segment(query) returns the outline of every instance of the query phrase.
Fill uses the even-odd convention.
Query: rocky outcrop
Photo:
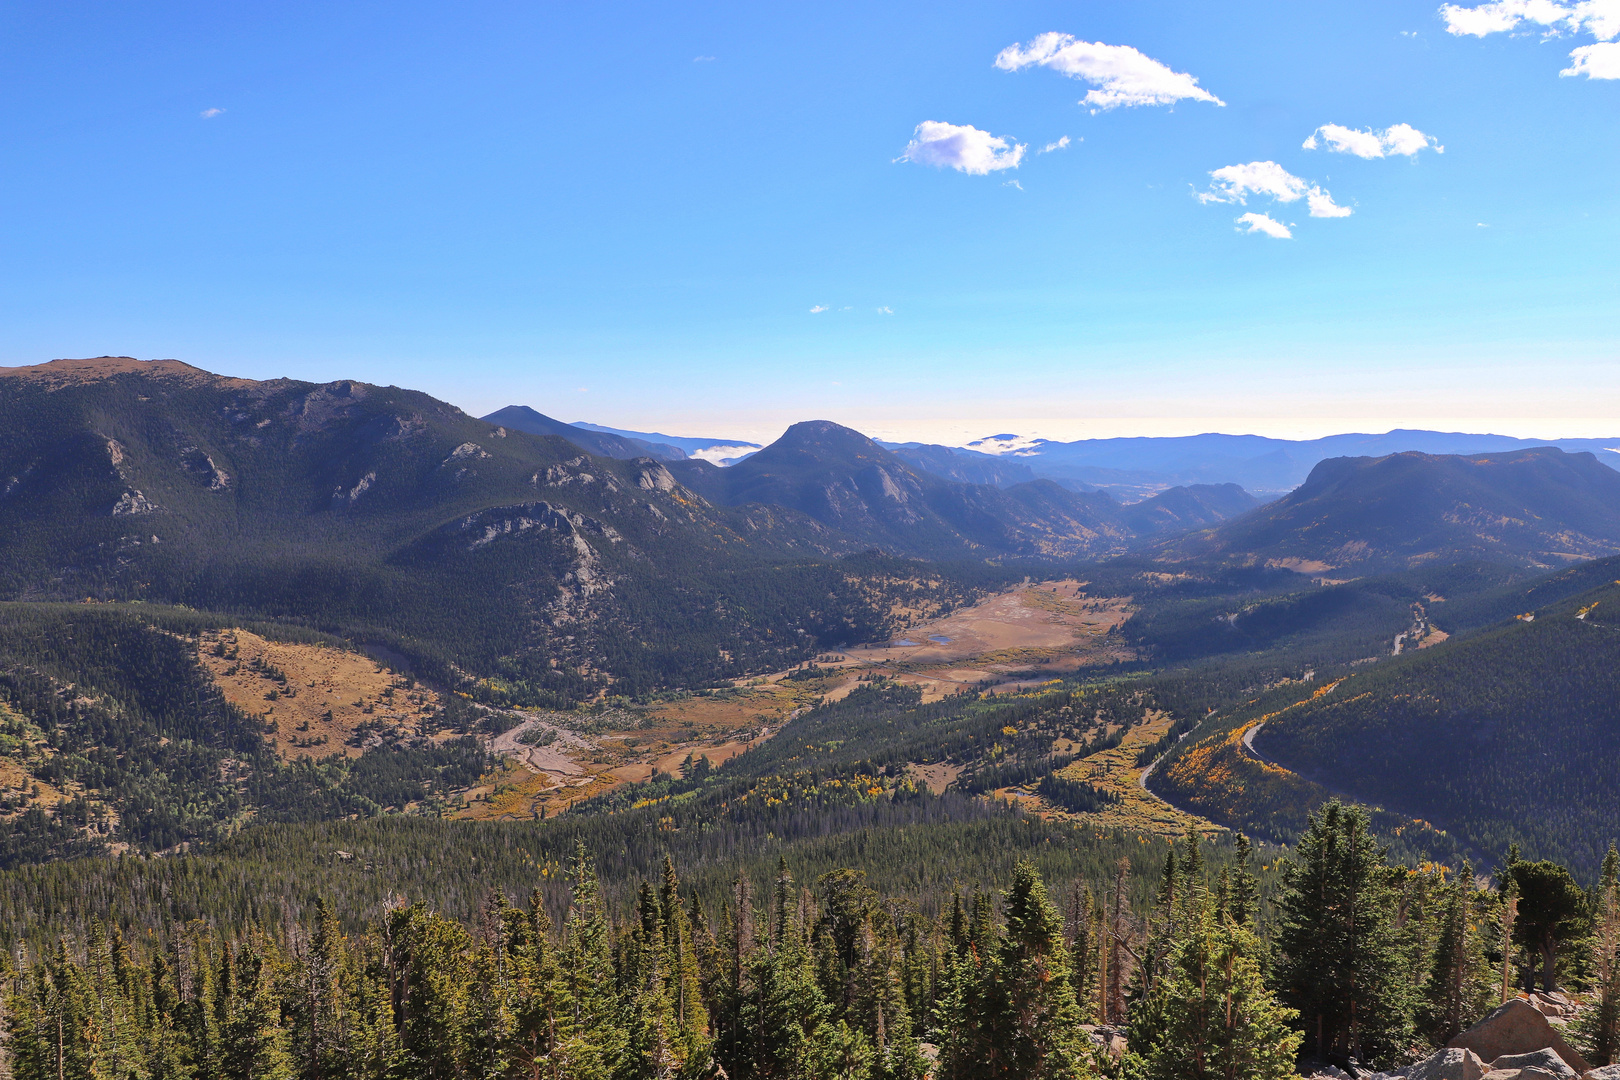
[[[1500,1006],[1476,1025],[1452,1039],[1448,1047],[1470,1049],[1482,1059],[1494,1063],[1501,1058],[1549,1049],[1578,1075],[1588,1071],[1590,1066],[1563,1038],[1541,1011],[1524,998],[1514,998]]]
[[[125,492],[113,506],[111,512],[112,516],[140,515],[153,513],[159,508],[147,499],[141,491],[134,490]]]
[[[336,487],[332,496],[333,506],[340,506],[346,504],[352,504],[368,491],[377,479],[376,471],[372,471],[359,478],[352,488],[344,489],[341,484]]]
[[[642,490],[668,492],[673,491],[677,485],[673,476],[663,464],[651,458],[639,458],[635,463],[638,470],[637,483]]]

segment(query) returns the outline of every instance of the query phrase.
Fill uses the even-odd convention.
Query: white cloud
[[[1237,224],[1248,226],[1244,231],[1249,234],[1260,233],[1278,239],[1292,239],[1292,233],[1286,225],[1275,220],[1266,214],[1249,212],[1236,219]]]
[[[1020,191],[1024,191],[1020,182],[1015,179],[1011,179],[1004,182],[1003,186],[1010,186]]]
[[[1408,124],[1399,123],[1381,131],[1353,129],[1336,124],[1322,125],[1302,143],[1304,149],[1315,150],[1325,143],[1328,149],[1335,152],[1353,154],[1366,160],[1393,155],[1413,156],[1423,149],[1432,147],[1436,153],[1443,153],[1444,149],[1433,136],[1427,135]]]
[[[1313,185],[1306,197],[1310,216],[1321,218],[1340,218],[1349,216],[1353,213],[1352,208],[1336,204],[1329,193],[1319,187]]]
[[[1042,147],[1038,152],[1043,154],[1066,148],[1070,145],[1071,140],[1068,135],[1064,135],[1057,140],[1049,143]]]
[[[818,304],[809,309],[809,313],[814,314],[822,313],[828,310],[828,306]]]
[[[1583,29],[1602,41],[1611,41],[1620,36],[1620,0],[1583,0],[1574,6],[1573,18],[1578,19]]]
[[[1010,72],[1031,66],[1044,66],[1094,85],[1081,102],[1097,111],[1119,106],[1170,105],[1185,98],[1224,106],[1224,102],[1198,85],[1197,79],[1189,74],[1176,72],[1132,47],[1083,42],[1067,34],[1048,32],[1038,36],[1025,45],[1015,44],[1004,49],[995,59],[996,67]]]
[[[199,113],[200,118],[207,119],[211,119],[225,113],[226,109],[215,107],[211,107],[203,110]]]
[[[1291,203],[1305,198],[1311,216],[1325,218],[1347,217],[1352,213],[1351,208],[1337,205],[1329,193],[1316,184],[1290,174],[1275,162],[1262,161],[1224,167],[1211,172],[1212,182],[1210,191],[1197,193],[1195,197],[1202,203],[1234,203],[1245,204],[1249,195],[1263,195],[1281,203]]]
[[[897,160],[938,167],[948,167],[973,175],[986,175],[993,171],[1018,167],[1027,148],[1025,144],[1009,144],[1009,140],[969,126],[962,126],[936,121],[925,121],[916,127],[913,138]]]
[[[1512,31],[1527,23],[1548,27],[1550,32],[1588,32],[1601,41],[1609,41],[1620,35],[1620,0],[1578,0],[1574,3],[1565,3],[1558,0],[1491,0],[1473,7],[1445,3],[1439,11],[1450,33],[1457,35],[1485,36],[1492,33]]]
[[[893,315],[894,313],[892,307],[886,306],[881,306],[876,309],[876,313],[883,315]]]
[[[694,57],[692,61],[694,63],[705,63],[715,61],[716,57],[709,55],[700,55]]]
[[[1569,3],[1558,0],[1491,0],[1474,8],[1445,3],[1440,10],[1449,32],[1460,35],[1484,36],[1491,33],[1514,31],[1522,24],[1533,23],[1545,27],[1548,36],[1569,32],[1586,32],[1598,39],[1598,43],[1576,47],[1570,53],[1571,65],[1559,72],[1561,77],[1585,76],[1591,79],[1611,80],[1620,79],[1620,26],[1620,0],[1579,0]]]
[[[1620,42],[1602,42],[1575,48],[1570,54],[1572,62],[1571,67],[1559,71],[1562,77],[1586,75],[1589,79],[1620,80]]]

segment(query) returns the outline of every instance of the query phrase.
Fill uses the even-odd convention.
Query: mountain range
[[[1491,454],[1551,445],[1568,453],[1589,453],[1606,466],[1620,470],[1620,438],[1534,440],[1489,434],[1397,429],[1381,434],[1339,434],[1311,440],[1290,440],[1248,435],[1206,434],[1181,437],[1126,437],[1065,442],[1005,433],[976,440],[964,447],[876,440],[917,470],[956,482],[1007,486],[1047,478],[1079,492],[1106,491],[1122,502],[1134,502],[1174,486],[1234,484],[1263,499],[1282,495],[1304,483],[1319,462],[1338,457],[1381,457],[1413,451],[1432,455]],[[566,424],[521,406],[510,406],[484,418],[535,433],[568,435],[569,427],[628,440],[629,445],[596,441],[591,434],[574,440],[591,452],[619,456],[646,454],[672,461],[696,456],[720,465],[735,464],[761,448],[756,444],[724,439],[679,437],[585,423]]]
[[[827,421],[795,423],[772,445],[725,469],[700,461],[673,463],[668,467],[684,486],[721,505],[769,504],[792,509],[841,532],[888,549],[931,557],[1006,556],[1069,558],[1117,554],[1147,538],[1211,524],[1253,507],[1256,501],[1235,486],[1178,488],[1125,508],[1105,493],[1076,493],[1048,480],[1030,480],[1003,487],[982,483],[960,483],[921,468],[856,431]]]
[[[1212,796],[1212,769],[1188,765],[1222,752],[1226,777],[1253,765],[1211,701],[1261,709],[1322,669],[1361,679],[1415,641],[1425,652],[1364,683],[1392,702],[1416,679],[1443,699],[1477,685],[1475,696],[1441,711],[1456,744],[1508,747],[1456,764],[1522,786],[1529,774],[1500,760],[1520,744],[1498,734],[1528,711],[1553,708],[1521,690],[1563,663],[1576,711],[1559,715],[1559,784],[1586,783],[1587,702],[1608,700],[1611,581],[1620,566],[1620,475],[1593,454],[1545,446],[1469,455],[1410,452],[1321,460],[1296,489],[1265,504],[1234,483],[1176,485],[1133,502],[1024,473],[1028,461],[923,445],[886,446],[831,421],[810,420],[726,467],[688,456],[688,447],[564,424],[518,406],[480,420],[418,391],[348,381],[238,380],[176,362],[109,357],[0,370],[0,601],[9,601],[0,693],[16,709],[49,711],[74,684],[108,687],[74,753],[91,761],[134,701],[149,721],[128,753],[151,756],[170,779],[142,828],[145,845],[225,828],[240,791],[209,779],[207,828],[166,818],[188,803],[174,776],[214,777],[231,754],[272,776],[255,728],[218,701],[172,637],[248,626],[363,647],[447,692],[448,710],[464,699],[499,708],[574,708],[612,694],[628,700],[713,687],[802,664],[833,648],[897,638],[897,631],[1032,578],[1085,581],[1064,604],[1111,597],[1123,620],[1107,632],[1110,661],[1180,718],[1156,754],[1205,721],[1161,773],[1168,795],[1221,822],[1285,834],[1328,785],[1431,819],[1452,798],[1461,841],[1478,846],[1532,834],[1585,865],[1594,855],[1562,827],[1513,831],[1507,805],[1412,780],[1410,801],[1384,783],[1389,753],[1427,753],[1408,731],[1362,746],[1388,709],[1304,709],[1249,746],[1307,774],[1280,803],[1257,772],[1247,796]],[[416,789],[438,798],[484,768],[479,750],[423,747]],[[351,771],[330,799],[309,787],[283,810],[404,804],[382,780]],[[15,841],[1,858],[25,861],[80,841],[63,831]],[[211,756],[184,764],[166,741],[176,729],[214,732]],[[122,765],[112,775],[129,814],[137,815],[148,788]],[[1557,629],[1514,630],[1513,615],[1553,612]],[[191,687],[188,708],[167,715],[163,686]],[[264,814],[279,804],[268,778],[250,801]]]
[[[1380,457],[1412,451],[1433,455],[1484,454],[1551,446],[1573,453],[1586,452],[1612,468],[1620,469],[1620,438],[1532,440],[1498,435],[1398,429],[1381,434],[1340,434],[1312,440],[1289,440],[1250,435],[1206,434],[1182,437],[1140,437],[1093,439],[1064,442],[1000,434],[971,442],[965,449],[1027,464],[1034,475],[1091,488],[1106,489],[1125,499],[1180,484],[1235,483],[1260,497],[1278,496],[1302,484],[1320,461],[1341,457]]]

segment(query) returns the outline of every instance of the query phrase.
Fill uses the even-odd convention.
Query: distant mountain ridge
[[[486,422],[535,435],[548,435],[567,439],[588,452],[606,457],[629,459],[646,456],[664,460],[684,460],[687,455],[684,450],[674,445],[654,443],[608,431],[586,429],[559,421],[527,406],[514,405],[505,407],[481,418]]]
[[[1466,558],[1543,569],[1559,568],[1579,560],[1620,554],[1620,472],[1601,465],[1591,453],[1569,454],[1551,446],[1497,454],[1439,455],[1409,452],[1378,457],[1335,458],[1317,464],[1304,485],[1282,498],[1209,530],[1166,541],[1159,549],[1164,557],[1252,559],[1311,571],[1392,569]]]
[[[969,450],[934,444],[908,443],[890,443],[876,440],[879,445],[889,450],[915,468],[942,478],[962,483],[990,484],[999,487],[1033,481],[1038,477],[1027,464]]]
[[[808,421],[793,425],[777,442],[725,470],[697,461],[670,463],[671,472],[684,486],[721,505],[769,504],[792,509],[842,533],[885,548],[940,558],[1017,556],[1060,558],[1095,557],[1123,552],[1143,538],[1207,525],[1254,506],[1254,499],[1238,489],[1166,492],[1138,506],[1122,507],[1107,494],[1074,492],[1048,480],[1032,480],[1003,487],[982,483],[958,483],[921,468],[856,431],[828,421]]]
[[[656,432],[645,432],[623,429],[582,421],[574,421],[571,426],[587,431],[605,433],[643,442],[657,446],[665,446],[680,450],[683,457],[701,457],[719,464],[732,458],[740,457],[761,448],[759,444],[738,439],[674,436]],[[725,450],[736,453],[725,454]],[[717,460],[716,453],[721,455]]]
[[[1499,435],[1398,429],[1381,434],[1340,434],[1312,440],[1289,440],[1249,435],[1208,434],[1180,437],[1128,437],[1061,442],[1002,434],[971,442],[967,448],[1027,464],[1036,476],[1099,487],[1123,498],[1138,497],[1173,485],[1197,483],[1235,483],[1260,497],[1280,495],[1302,484],[1319,461],[1337,457],[1379,457],[1410,451],[1438,454],[1499,453],[1550,445],[1571,453],[1588,452],[1610,468],[1620,469],[1620,438],[1529,440]]]

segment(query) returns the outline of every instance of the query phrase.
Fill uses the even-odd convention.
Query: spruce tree
[[[1294,1063],[1302,1035],[1292,1027],[1298,1013],[1280,1006],[1264,984],[1260,969],[1261,945],[1251,931],[1204,910],[1181,937],[1170,958],[1169,972],[1133,1011],[1130,1024],[1131,1055],[1144,1080],[1281,1080],[1294,1075]]]
[[[1020,859],[1004,907],[1005,926],[995,967],[996,984],[989,1004],[994,1032],[989,1063],[992,1075],[1025,1080],[1056,1080],[1081,1075],[1089,1046],[1079,1030],[1079,1015],[1069,977],[1070,963],[1063,940],[1061,919],[1032,863]]]
[[[1234,844],[1236,859],[1231,871],[1227,908],[1233,920],[1240,925],[1251,925],[1258,915],[1258,880],[1254,874],[1251,866],[1253,851],[1251,843],[1244,834],[1238,832]]]
[[[1424,986],[1421,1019],[1426,1037],[1435,1045],[1441,1046],[1493,1008],[1493,974],[1484,952],[1485,943],[1476,920],[1473,901],[1475,890],[1472,868],[1465,863],[1455,882],[1445,888],[1439,904],[1438,935],[1433,949],[1429,976]]]
[[[1574,1024],[1588,1060],[1595,1065],[1608,1065],[1620,1058],[1620,853],[1612,841],[1602,864],[1595,899],[1595,924],[1592,942],[1592,999]]]
[[[1276,977],[1282,1000],[1300,1014],[1308,1045],[1319,1054],[1341,1062],[1352,1058],[1377,1063],[1389,1062],[1410,1043],[1411,1016],[1400,945],[1392,923],[1396,898],[1384,852],[1374,842],[1364,810],[1332,801],[1313,814],[1284,873]]]

